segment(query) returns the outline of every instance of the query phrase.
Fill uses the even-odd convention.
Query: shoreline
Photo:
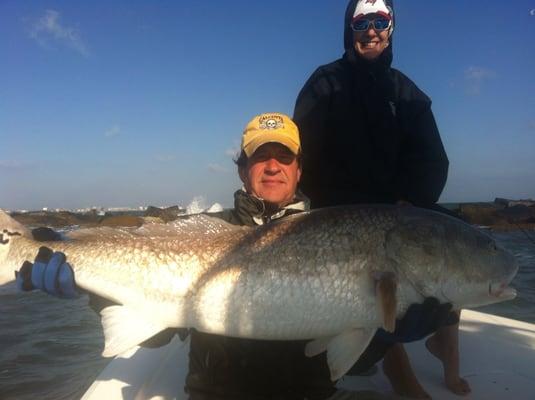
[[[63,210],[17,211],[8,212],[12,217],[24,225],[33,227],[46,226],[53,228],[59,228],[72,226],[83,227],[109,226],[114,227],[119,226],[138,227],[149,220],[155,222],[166,223],[186,215],[186,210],[178,206],[163,208],[150,206],[145,209],[117,210],[98,211],[95,209],[83,212]],[[493,202],[441,203],[439,205],[451,211],[467,223],[497,232],[506,232],[518,230],[535,230],[535,201],[529,200],[515,200],[497,199]]]

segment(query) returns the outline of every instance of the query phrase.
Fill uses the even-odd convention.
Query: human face
[[[379,31],[375,29],[373,24],[369,24],[368,29],[364,31],[353,32],[354,47],[357,53],[363,58],[370,61],[377,59],[388,46],[389,42],[390,29]],[[364,18],[372,20],[376,18],[381,18],[381,16],[377,14],[368,14]]]
[[[252,156],[248,158],[246,166],[238,171],[247,192],[256,196],[278,207],[282,207],[288,204],[294,199],[296,190],[301,174],[301,170],[298,164],[296,156],[284,145],[277,143],[266,143],[258,148]]]

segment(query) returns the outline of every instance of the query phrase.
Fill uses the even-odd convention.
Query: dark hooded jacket
[[[296,101],[294,119],[300,130],[303,153],[303,171],[300,188],[311,200],[312,208],[353,203],[394,203],[399,200],[406,200],[418,206],[429,207],[438,200],[447,179],[448,162],[431,109],[431,101],[409,78],[391,66],[393,56],[391,35],[390,44],[376,61],[370,62],[359,57],[354,49],[350,23],[357,1],[351,0],[347,8],[344,23],[344,40],[345,52],[342,58],[330,64],[319,67],[306,82]]]

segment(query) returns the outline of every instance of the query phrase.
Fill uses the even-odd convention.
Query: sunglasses
[[[379,31],[383,31],[389,28],[391,20],[387,18],[376,18],[371,20],[363,18],[359,18],[361,19],[356,20],[351,23],[351,27],[353,31],[358,32],[367,31],[371,23],[374,30]]]

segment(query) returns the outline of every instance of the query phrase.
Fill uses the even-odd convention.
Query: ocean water
[[[39,292],[17,293],[10,287],[0,287],[0,400],[46,400],[79,399],[92,382],[109,361],[100,356],[103,346],[103,337],[99,318],[87,305],[87,296],[74,300],[60,300]],[[520,269],[513,283],[518,292],[518,297],[513,301],[480,308],[480,310],[523,321],[535,323],[535,231],[516,231],[512,232],[493,234],[499,243],[513,253],[519,261]]]

